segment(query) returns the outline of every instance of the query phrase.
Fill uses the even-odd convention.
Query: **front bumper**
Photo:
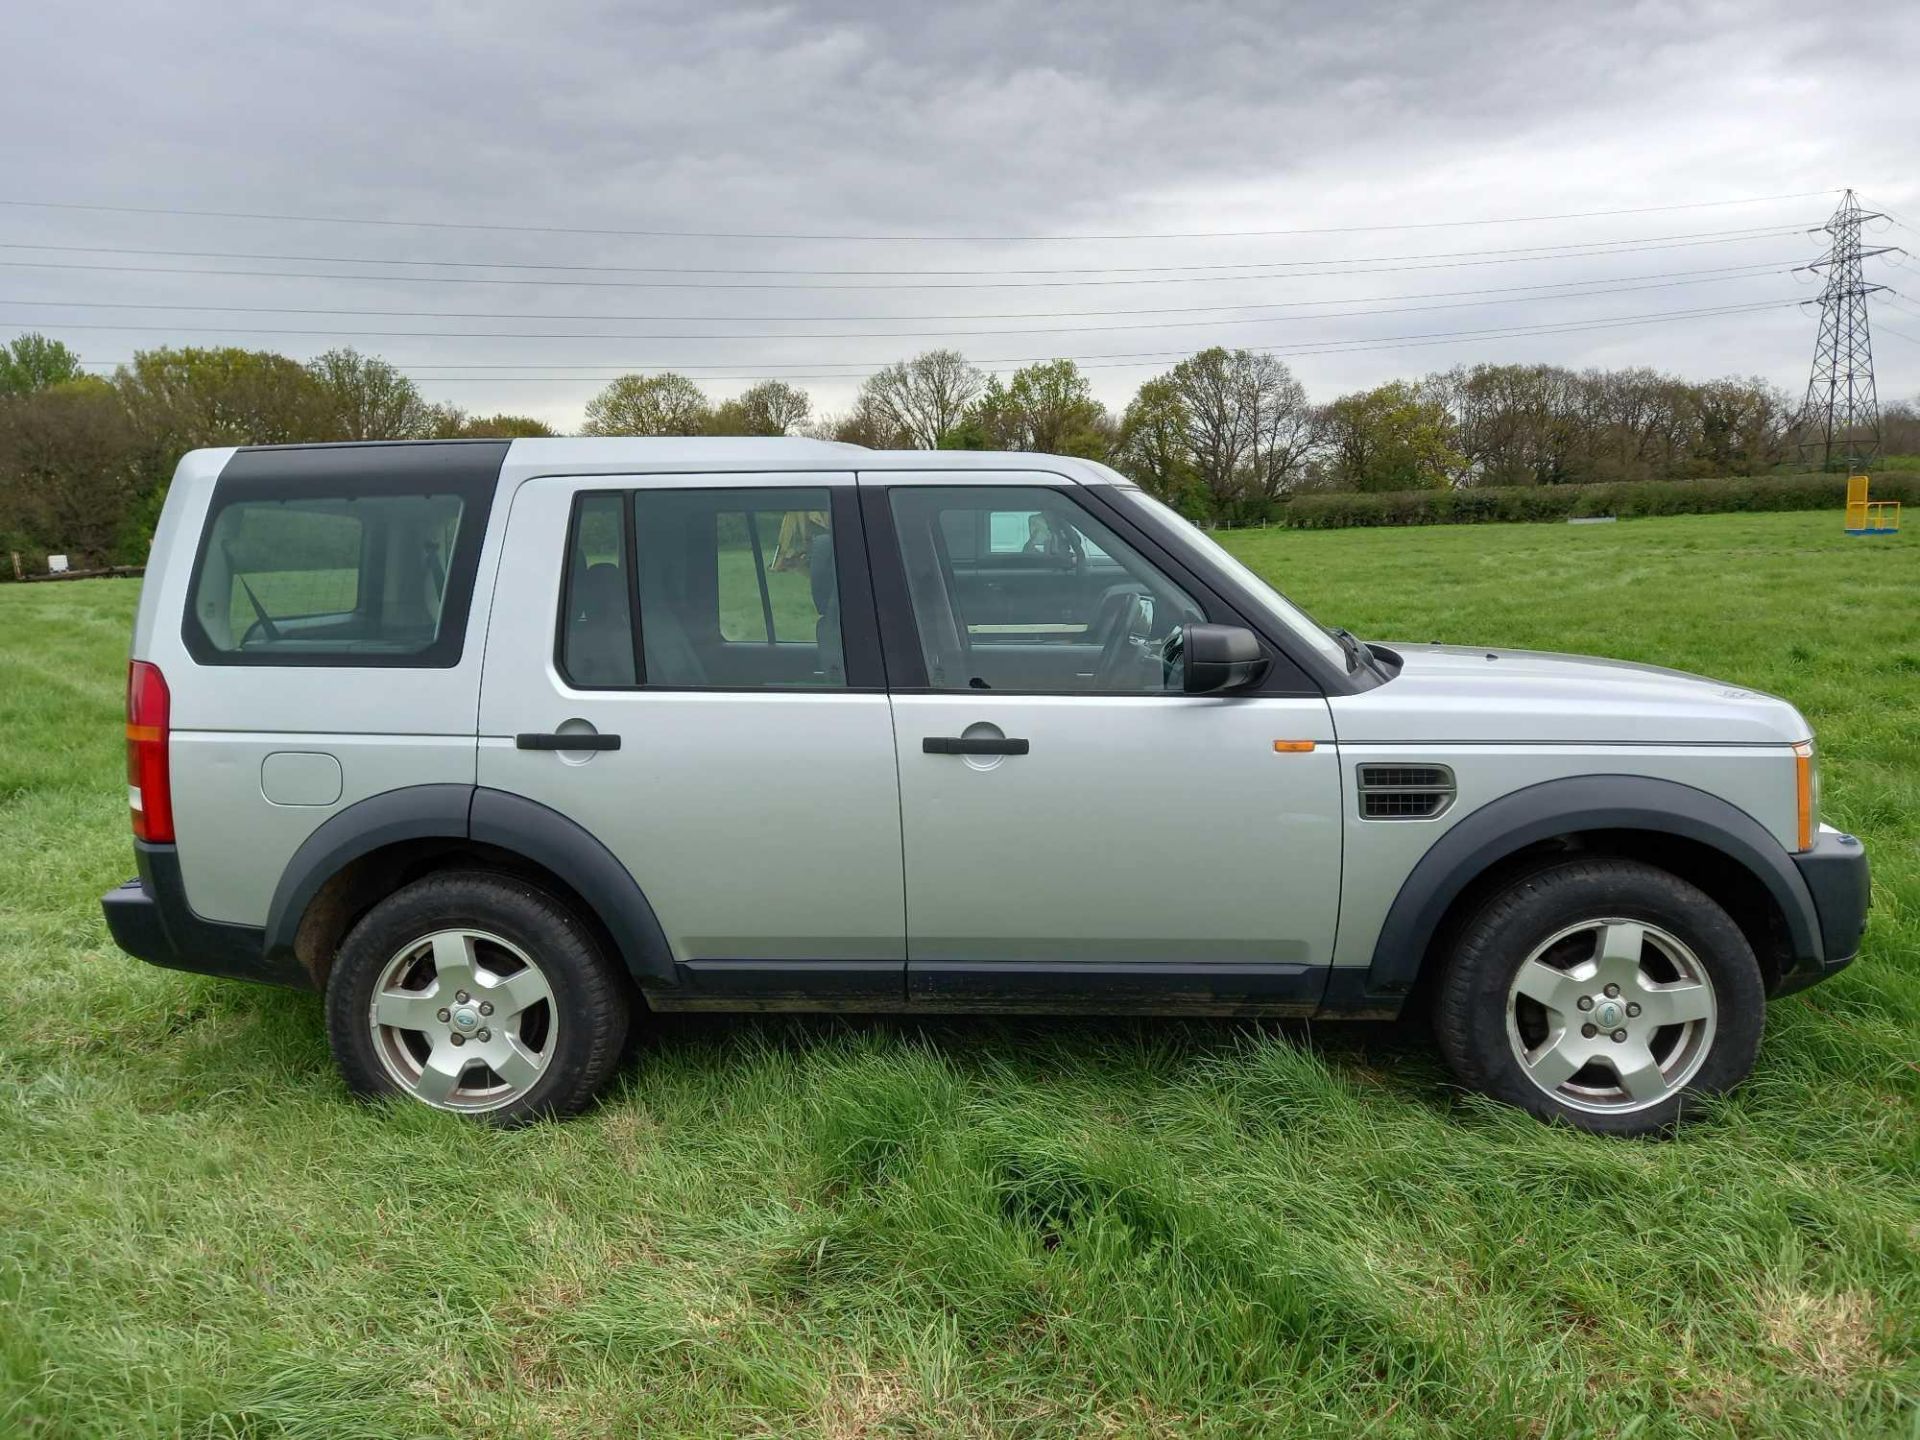
[[[1843,969],[1856,957],[1866,924],[1870,898],[1870,868],[1864,847],[1856,837],[1822,825],[1812,850],[1792,856],[1813,900],[1822,944],[1822,957],[1807,957],[1782,974],[1775,994],[1787,994],[1802,989]]]
[[[314,981],[291,955],[267,955],[261,928],[209,921],[194,913],[188,901],[175,846],[134,842],[140,875],[102,896],[101,905],[115,945],[136,958],[160,966],[199,973],[309,989]]]

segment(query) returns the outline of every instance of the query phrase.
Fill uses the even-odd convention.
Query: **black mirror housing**
[[[1266,675],[1272,663],[1253,632],[1243,627],[1213,624],[1186,625],[1182,633],[1183,671],[1183,692],[1190,694],[1210,694],[1248,688],[1259,683]]]

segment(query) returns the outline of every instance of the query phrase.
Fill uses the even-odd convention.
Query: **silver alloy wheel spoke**
[[[1579,1037],[1563,1029],[1552,1034],[1544,1044],[1527,1055],[1525,1063],[1532,1078],[1544,1088],[1551,1089],[1565,1082],[1590,1059],[1586,1046],[1579,1041]]]
[[[1647,1045],[1640,1042],[1629,1042],[1606,1056],[1606,1062],[1615,1072],[1622,1087],[1636,1102],[1651,1103],[1664,1098],[1671,1088],[1660,1065]]]
[[[459,1084],[469,1063],[468,1058],[446,1040],[435,1045],[413,1086],[415,1093],[430,1103],[443,1104],[448,1101]]]
[[[1592,972],[1591,964],[1564,970],[1547,964],[1534,957],[1523,964],[1514,982],[1514,989],[1551,1011],[1564,1015],[1575,1011],[1578,996],[1586,990],[1580,971]]]
[[[390,958],[377,981],[367,1014],[379,1060],[396,1085],[428,1105],[456,1111],[488,1111],[515,1103],[542,1079],[553,1053],[560,1021],[551,984],[532,957],[512,942],[482,930],[451,928],[417,938]]]
[[[1676,982],[1669,984],[1643,985],[1640,1000],[1645,1014],[1660,1024],[1674,1024],[1705,1020],[1713,1012],[1713,998],[1709,987],[1703,983]]]
[[[507,1084],[522,1089],[532,1084],[544,1069],[542,1060],[531,1053],[514,1037],[509,1036],[498,1039],[483,1055],[491,1069]]]
[[[1506,1023],[1512,1053],[1531,1083],[1563,1105],[1592,1113],[1630,1112],[1660,1104],[1693,1081],[1711,1048],[1717,1024],[1717,998],[1706,968],[1685,942],[1656,924],[1607,916],[1574,924],[1546,938],[1517,968],[1508,989]]]
[[[376,994],[373,1011],[376,1023],[398,1029],[429,1033],[437,1021],[437,1013],[443,1003],[434,991],[385,990]]]
[[[552,999],[551,991],[543,975],[536,969],[530,966],[512,975],[483,980],[478,987],[496,1007],[496,1018],[516,1016],[535,1005]]]
[[[475,987],[477,963],[474,946],[475,937],[468,931],[446,931],[432,937],[432,955],[439,993],[443,1001],[462,988],[470,992]]]
[[[1628,976],[1638,977],[1648,927],[1635,922],[1615,920],[1606,923],[1600,931],[1595,958],[1604,978],[1620,983]]]

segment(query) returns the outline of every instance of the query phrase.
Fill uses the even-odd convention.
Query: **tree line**
[[[1063,359],[1027,366],[1002,379],[977,369],[955,350],[931,350],[870,374],[845,414],[816,416],[806,391],[773,379],[717,402],[683,374],[622,375],[589,402],[583,429],[588,435],[812,435],[882,448],[1029,450],[1105,461],[1201,521],[1245,524],[1302,492],[1419,490],[1764,474],[1792,458],[1798,441],[1790,396],[1761,379],[1684,380],[1647,369],[1576,370],[1550,365],[1473,365],[1387,383],[1315,404],[1282,360],[1256,351],[1210,347],[1145,382],[1117,414],[1102,403],[1075,362]],[[531,416],[474,414],[426,400],[413,380],[385,360],[340,348],[304,363],[276,353],[235,348],[162,348],[141,352],[109,377],[92,376],[61,342],[27,334],[0,348],[0,547],[36,556],[61,550],[81,561],[141,560],[177,458],[192,447],[343,440],[542,436],[554,432]],[[1893,405],[1885,423],[1889,451],[1920,451],[1920,412]]]

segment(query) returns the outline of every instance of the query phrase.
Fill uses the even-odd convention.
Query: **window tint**
[[[451,664],[459,656],[459,634],[442,637],[441,623],[466,505],[457,494],[378,494],[218,500],[196,569],[188,642],[199,659],[215,662],[374,664],[404,662]]]
[[[560,664],[572,684],[589,688],[772,688],[844,686],[845,676],[829,493],[826,489],[659,489],[620,494],[586,494],[577,499],[566,570]],[[637,597],[641,645],[636,667],[631,640],[631,614]],[[624,529],[624,512],[631,506],[632,531]]]
[[[812,564],[815,543],[830,535],[829,515],[824,506],[817,510],[771,510],[720,511],[716,517],[716,557],[721,637],[728,641],[813,643],[822,611],[813,603]]]
[[[897,487],[890,496],[917,629],[934,688],[1047,692],[1105,691],[1123,693],[1178,691],[1182,684],[1178,637],[1181,627],[1205,619],[1201,605],[1070,497],[1048,489]]]
[[[584,494],[576,500],[566,576],[565,617],[560,650],[560,666],[569,681],[580,688],[628,687],[638,683],[632,631],[632,603],[624,529],[625,502],[620,494]]]

